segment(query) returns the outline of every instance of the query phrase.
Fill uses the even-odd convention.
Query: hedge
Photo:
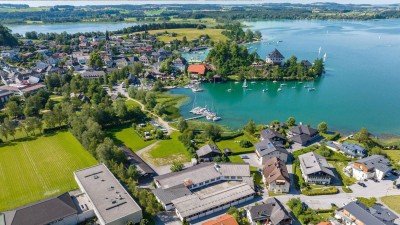
[[[327,195],[336,194],[338,193],[338,189],[335,187],[329,187],[331,188],[321,189],[306,190],[302,190],[302,194],[309,196],[320,195]]]

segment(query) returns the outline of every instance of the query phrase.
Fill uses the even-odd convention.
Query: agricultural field
[[[208,34],[212,40],[217,41],[224,41],[228,39],[227,37],[222,34],[223,29],[217,29],[207,28],[203,29],[189,28],[183,28],[179,29],[175,29],[157,30],[150,30],[149,33],[152,34],[168,32],[168,34],[164,34],[156,38],[160,40],[160,41],[169,42],[176,39],[178,40],[182,40],[184,36],[186,36],[188,41],[189,40],[196,39],[201,35],[203,35]],[[174,37],[170,35],[172,33],[176,33],[176,36]]]
[[[181,163],[186,162],[190,162],[191,158],[190,154],[188,152],[182,142],[179,141],[178,138],[181,134],[178,132],[174,132],[170,135],[170,139],[162,140],[155,145],[151,150],[141,155],[148,161],[157,166],[163,166],[168,165],[173,163],[171,162],[179,162]]]
[[[215,18],[206,18],[198,19],[186,18],[188,19],[180,18],[172,18],[171,17],[170,22],[179,23],[192,23],[205,24],[209,27],[210,26],[214,26],[219,24],[221,24],[217,22]]]
[[[73,176],[73,171],[97,164],[97,162],[80,144],[70,132],[61,132],[35,138],[27,138],[20,141],[7,143],[0,146],[0,211],[7,210],[40,200],[78,188]]]
[[[130,125],[123,125],[125,126],[121,126],[114,128],[108,129],[106,132],[108,137],[109,136],[112,140],[113,138],[114,143],[118,145],[124,144],[125,145],[134,151],[137,151],[150,145],[154,143],[155,142],[154,140],[144,141],[133,129]]]

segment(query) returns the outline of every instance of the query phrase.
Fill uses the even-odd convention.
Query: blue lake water
[[[275,48],[279,49],[286,58],[295,55],[300,59],[306,59],[313,61],[318,55],[318,50],[321,46],[321,56],[326,53],[326,74],[320,79],[307,84],[316,88],[316,92],[309,92],[302,86],[306,85],[293,82],[288,82],[278,93],[279,83],[265,82],[259,82],[255,84],[249,84],[250,91],[244,91],[240,84],[229,83],[219,84],[203,84],[204,92],[193,94],[190,89],[175,89],[171,93],[186,94],[192,97],[190,102],[181,107],[181,113],[186,117],[190,116],[189,111],[192,107],[196,94],[196,104],[202,106],[206,105],[219,113],[223,119],[219,123],[235,128],[243,126],[248,120],[252,119],[259,123],[268,123],[273,119],[286,120],[289,116],[293,116],[299,121],[313,125],[317,125],[320,121],[326,121],[331,128],[345,132],[355,131],[365,127],[375,134],[400,134],[400,20],[368,21],[306,21],[277,21],[247,22],[255,30],[260,30],[263,35],[264,41],[250,45],[250,51],[257,51],[261,58],[265,58],[267,54]],[[261,91],[267,86],[269,90],[266,94]],[[228,88],[232,88],[232,92],[226,92]]]

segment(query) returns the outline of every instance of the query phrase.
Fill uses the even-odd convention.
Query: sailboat
[[[283,90],[280,88],[277,89],[278,93],[279,92]]]
[[[242,86],[243,88],[247,88],[248,87],[246,79],[245,78],[243,85]]]
[[[323,60],[325,63],[327,56],[326,52],[323,57]]]
[[[265,92],[269,91],[268,90],[267,86],[268,88],[268,83],[266,81],[266,88],[261,91]]]
[[[323,47],[319,47],[318,54],[319,57],[322,49],[322,48]]]
[[[231,92],[232,90],[232,84],[230,84],[230,88],[226,90],[228,91],[226,92]]]

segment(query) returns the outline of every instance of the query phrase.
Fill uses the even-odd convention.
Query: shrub
[[[246,140],[241,140],[240,143],[240,147],[245,148],[249,148],[253,146],[253,145],[250,141]]]
[[[338,193],[338,189],[335,187],[328,187],[330,188],[322,189],[305,190],[302,191],[302,194],[310,196],[319,195],[327,195],[336,194]]]
[[[342,190],[346,193],[352,193],[353,191],[349,188],[347,187],[343,187]]]

